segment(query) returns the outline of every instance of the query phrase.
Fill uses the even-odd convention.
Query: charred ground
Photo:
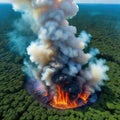
[[[92,36],[92,40],[90,46],[93,46],[97,48],[101,51],[101,56],[106,59],[107,59],[107,63],[110,68],[110,70],[108,73],[110,79],[103,88],[102,91],[99,95],[97,102],[92,105],[80,109],[72,110],[61,111],[54,109],[48,109],[41,105],[30,96],[24,88],[24,81],[23,81],[25,77],[21,71],[22,62],[22,58],[17,56],[10,51],[7,47],[9,43],[8,38],[6,34],[13,29],[12,26],[13,21],[21,15],[17,13],[16,14],[12,11],[7,17],[3,17],[2,12],[4,10],[6,15],[11,8],[4,8],[4,9],[0,6],[0,119],[5,120],[26,120],[24,119],[31,120],[47,120],[45,119],[52,120],[69,120],[67,119],[74,120],[105,120],[103,119],[112,120],[120,120],[120,91],[119,86],[120,82],[119,77],[120,79],[120,52],[119,54],[120,48],[120,19],[119,15],[120,11],[118,5],[114,6],[107,5],[103,6],[97,5],[98,6],[92,5],[80,5],[80,13],[69,22],[78,28],[78,31],[85,30],[89,32]]]

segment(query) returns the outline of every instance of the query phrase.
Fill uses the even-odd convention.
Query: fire
[[[57,96],[53,98],[50,104],[51,106],[59,109],[67,109],[79,107],[86,104],[87,102],[87,100],[90,94],[86,93],[87,92],[80,94],[79,94],[77,99],[71,101],[69,97],[69,94],[67,92],[63,91],[60,85],[58,85],[57,88],[57,92],[58,92]],[[79,103],[78,100],[80,99],[83,101]]]
[[[89,102],[88,101],[88,99],[91,94],[91,92],[86,91],[78,95],[78,98],[82,99],[84,102],[85,103]]]

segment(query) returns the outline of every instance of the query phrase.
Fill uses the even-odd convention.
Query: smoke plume
[[[25,56],[24,65],[22,69],[27,75],[28,77],[27,81],[26,86],[30,94],[34,96],[39,100],[45,103],[57,108],[64,109],[73,108],[81,106],[86,103],[86,102],[91,95],[95,93],[95,91],[100,91],[102,86],[104,85],[104,80],[108,80],[106,73],[109,69],[105,64],[105,60],[95,58],[96,54],[100,54],[98,49],[92,49],[87,53],[84,52],[84,50],[87,46],[91,39],[91,35],[84,31],[83,30],[77,38],[75,35],[77,31],[76,27],[69,25],[67,19],[69,19],[76,15],[79,9],[74,0],[9,0],[8,2],[12,3],[14,11],[22,11],[22,18],[15,23],[15,27],[16,29],[12,32],[8,34],[10,38],[19,49],[19,53]],[[30,33],[31,34],[25,34],[26,31]],[[82,105],[80,100],[83,100]]]

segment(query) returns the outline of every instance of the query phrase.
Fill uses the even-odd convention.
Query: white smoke
[[[92,93],[93,92],[94,94],[95,90],[101,91],[101,86],[105,85],[104,84],[104,80],[108,80],[109,79],[107,75],[106,76],[106,71],[110,70],[109,69],[109,67],[105,65],[105,60],[99,59],[101,60],[97,60],[94,62],[89,62],[89,64],[88,68],[87,68],[83,71],[81,71],[82,77],[87,81],[86,84],[87,88],[85,89],[89,89]]]
[[[31,62],[34,62],[39,65],[43,66],[47,64],[49,62],[53,60],[54,60],[55,52],[51,47],[50,45],[46,43],[47,44],[42,44],[38,42],[32,42],[31,44],[27,49],[28,55],[30,55],[30,58]]]
[[[76,15],[78,11],[78,7],[75,3],[74,0],[22,0],[24,1],[18,0],[11,0],[9,1],[13,4],[13,8],[16,10],[20,10],[24,11],[26,16],[24,19],[28,20],[32,30],[38,35],[38,39],[35,41],[31,42],[31,43],[27,48],[27,53],[29,56],[30,64],[36,64],[31,67],[30,65],[26,65],[25,71],[27,71],[28,77],[30,73],[36,79],[37,79],[43,84],[50,87],[51,93],[54,97],[54,93],[56,96],[56,84],[53,83],[52,78],[53,77],[55,72],[61,69],[61,73],[73,77],[77,77],[78,80],[81,88],[82,88],[84,83],[85,89],[84,87],[85,90],[93,93],[96,90],[101,90],[100,86],[104,85],[103,84],[103,80],[107,80],[108,78],[105,72],[109,70],[109,68],[105,65],[105,61],[100,59],[93,62],[91,60],[95,55],[99,53],[99,49],[92,49],[89,53],[85,53],[84,50],[87,46],[90,41],[91,37],[92,36],[84,31],[83,30],[77,38],[75,35],[77,31],[75,27],[74,26],[70,26],[66,18],[71,18]],[[83,70],[82,66],[88,64],[88,66],[84,69]],[[33,68],[35,67],[36,69]]]

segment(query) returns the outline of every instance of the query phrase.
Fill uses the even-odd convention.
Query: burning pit
[[[26,73],[27,77],[26,87],[29,93],[33,95],[37,100],[44,104],[52,106],[53,108],[62,109],[69,109],[73,108],[80,107],[87,104],[91,99],[92,103],[96,97],[94,97],[96,91],[100,91],[102,86],[104,85],[104,80],[108,80],[106,73],[109,69],[105,64],[105,60],[95,58],[96,54],[100,54],[98,49],[90,49],[86,54],[84,50],[87,46],[91,39],[91,35],[84,31],[83,30],[77,38],[75,35],[77,31],[76,27],[69,25],[67,19],[71,19],[78,11],[78,7],[74,0],[9,0],[7,1],[13,4],[13,9],[17,11],[22,11],[22,19],[26,25],[29,23],[29,28],[24,25],[20,23],[16,26],[19,28],[19,32],[25,29],[29,29],[37,36],[37,39],[30,42],[29,39],[25,39],[30,43],[25,49],[27,50],[23,54],[25,57],[23,71]],[[25,42],[23,39],[23,43]],[[20,45],[23,47],[21,43]]]

